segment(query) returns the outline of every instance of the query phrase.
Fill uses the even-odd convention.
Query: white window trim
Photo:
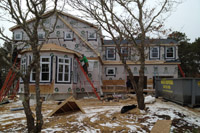
[[[45,38],[45,32],[43,31],[38,31],[38,39],[40,40],[44,40]],[[39,38],[40,33],[41,34],[43,35],[43,38]]]
[[[97,38],[97,33],[95,32],[88,31],[88,40],[96,40]],[[93,38],[89,36],[91,35],[89,34],[94,34],[94,37]]]
[[[156,59],[160,58],[160,49],[157,45],[157,47],[150,47],[150,59]],[[157,48],[158,52],[158,53],[157,57],[152,57],[152,52],[153,48]]]
[[[167,59],[171,59],[175,58],[175,47],[171,46],[173,47],[165,47],[165,58]],[[167,57],[167,49],[169,48],[173,48],[173,57]]]
[[[64,40],[69,40],[69,41],[73,40],[73,32],[68,32],[66,31],[64,35]],[[67,38],[66,35],[69,34],[71,35],[71,38]]]
[[[14,32],[14,40],[22,40],[23,36],[22,32],[20,31],[16,32]],[[20,38],[16,38],[17,33],[18,34],[20,35]]]
[[[116,53],[115,55],[116,51],[115,47],[107,47],[106,50],[106,59],[113,59],[111,60],[115,59],[116,55]],[[108,57],[108,52],[110,49],[114,49],[114,55],[113,53],[114,56],[112,58]]]
[[[116,69],[114,68],[106,68],[106,76],[115,76],[116,74]],[[109,74],[108,72],[109,70],[113,70],[114,73],[113,74]]]
[[[71,79],[70,75],[71,77],[71,64],[70,66],[71,62],[71,59],[70,58],[58,57],[57,60],[57,77],[56,81],[59,83],[63,83],[64,82],[69,83],[70,81],[70,77]],[[63,75],[62,79],[64,80],[61,81],[57,80],[59,79],[58,75],[59,77],[59,64],[61,64],[63,65],[63,71],[63,72],[66,72],[65,71],[65,67],[64,66],[67,65],[69,66],[69,72],[68,77],[68,81],[65,81],[64,78],[65,75],[63,74],[65,73],[63,73],[62,77]],[[64,59],[62,60],[68,59],[69,61],[69,63],[64,63],[66,62],[60,63],[59,63],[59,59]]]
[[[40,82],[50,82],[51,78],[51,56],[41,56],[40,59],[40,69],[41,67],[40,72]],[[42,80],[42,64],[49,64],[49,80]],[[42,58],[49,58],[49,62],[42,62]]]

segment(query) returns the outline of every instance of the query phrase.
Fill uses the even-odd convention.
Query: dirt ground
[[[157,120],[172,120],[171,132],[193,132],[200,133],[200,125],[196,124],[200,122],[200,108],[194,109],[180,106],[170,102],[163,102],[162,99],[156,99],[156,102],[152,104],[148,104],[145,112],[142,112],[137,108],[123,114],[120,113],[121,108],[125,105],[137,104],[135,98],[130,99],[120,100],[117,102],[112,101],[108,102],[103,102],[96,99],[81,99],[76,101],[82,106],[82,108],[87,113],[83,114],[82,112],[76,112],[69,114],[64,114],[56,116],[50,117],[46,117],[50,112],[58,106],[56,101],[44,101],[42,110],[44,118],[44,123],[42,132],[70,132],[68,133],[87,132],[103,133],[112,132],[125,132],[123,133],[130,132],[150,132],[152,128]],[[13,103],[5,104],[0,106],[0,132],[27,132],[25,114],[24,116],[23,110],[15,111],[10,111],[11,108],[22,107],[21,101],[11,102]],[[32,109],[33,111],[36,105],[32,102]],[[169,108],[165,108],[166,105]]]

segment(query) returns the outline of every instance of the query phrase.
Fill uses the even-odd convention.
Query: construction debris
[[[123,106],[121,110],[121,113],[125,113],[128,112],[128,111],[133,109],[137,107],[137,105],[132,104],[134,105]]]
[[[9,103],[9,100],[5,100],[1,102],[0,101],[0,105],[7,104]]]
[[[11,108],[10,111],[15,111],[24,110],[24,107],[20,107],[16,108]]]
[[[50,117],[54,115],[62,114],[67,113],[73,113],[78,111],[82,111],[80,112],[85,113],[81,106],[78,104],[74,98],[74,97],[71,96],[62,103],[55,108],[57,109],[55,109],[47,116]]]
[[[171,126],[172,122],[172,120],[158,120],[155,124],[151,131],[151,133],[169,133],[170,131]]]

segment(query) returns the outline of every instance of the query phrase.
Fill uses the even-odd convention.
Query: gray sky
[[[177,8],[168,19],[167,18],[166,25],[167,27],[172,29],[172,31],[179,31],[185,33],[188,38],[192,40],[190,41],[193,42],[196,38],[200,37],[200,0],[183,0],[183,3],[178,6]]]
[[[191,38],[191,42],[193,42],[196,38],[200,37],[200,0],[183,0],[183,3],[178,6],[174,11],[171,16],[167,19],[166,23],[165,23],[167,28],[171,28],[173,32],[174,31],[179,31],[185,33],[190,40]],[[12,24],[4,21],[0,21],[0,26],[5,28],[5,32],[8,36],[12,37],[12,33],[9,30],[10,27],[14,25]],[[0,39],[0,46],[3,42],[2,39],[1,41]]]

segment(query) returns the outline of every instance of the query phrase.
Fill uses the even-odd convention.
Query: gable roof
[[[81,53],[71,50],[55,44],[45,44],[41,47],[40,52],[61,52],[66,53],[75,54],[80,57],[81,55]],[[23,51],[22,49],[21,54],[26,52],[30,52],[33,50],[30,48],[24,50]]]
[[[55,14],[57,11],[58,14],[63,15],[65,16],[76,20],[86,24],[92,27],[97,28],[98,28],[98,26],[93,24],[94,23],[91,23],[79,18],[67,13],[57,10],[56,10]],[[12,31],[16,29],[20,28],[20,25],[16,25],[12,27],[8,30]],[[49,10],[51,11],[47,11],[47,12],[42,15],[45,16],[53,12],[55,10]],[[32,18],[30,19],[25,22],[30,23],[34,21],[35,21],[36,18]]]

